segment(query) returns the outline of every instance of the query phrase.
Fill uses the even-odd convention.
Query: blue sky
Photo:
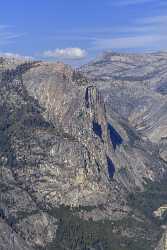
[[[76,64],[85,62],[93,58],[102,52],[109,50],[131,52],[154,51],[167,49],[167,1],[165,0],[70,0],[11,0],[1,1],[0,30],[0,54],[31,56],[37,59],[56,60],[61,60]]]

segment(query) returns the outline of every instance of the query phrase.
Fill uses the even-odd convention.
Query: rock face
[[[0,244],[1,250],[9,250],[13,249],[24,250],[32,250],[32,248],[27,245],[23,240],[22,238],[18,236],[19,235],[14,232],[12,232],[11,228],[5,223],[1,220],[0,223]]]
[[[167,232],[165,232],[162,237],[162,238],[159,243],[157,248],[155,249],[158,250],[166,250],[167,248]]]
[[[167,135],[167,111],[166,113],[167,104],[166,100],[167,88],[166,82],[167,76],[167,53],[160,52],[162,53],[138,54],[130,54],[106,53],[100,58],[89,64],[82,67],[81,69],[89,79],[93,80],[98,87],[103,91],[108,109],[111,114],[113,110],[117,113],[129,121],[129,123],[139,131],[143,137],[147,137],[154,142],[158,142]]]
[[[1,232],[8,232],[15,235],[14,249],[111,249],[111,245],[115,244],[113,249],[127,249],[128,244],[132,244],[135,237],[140,239],[144,233],[147,244],[154,247],[157,243],[159,233],[156,225],[140,211],[134,211],[128,200],[131,193],[143,191],[147,183],[161,181],[166,175],[166,165],[164,155],[165,148],[163,144],[160,153],[159,146],[148,140],[143,140],[138,133],[124,118],[132,117],[127,109],[121,117],[116,109],[111,111],[112,101],[109,107],[107,96],[103,99],[102,93],[98,90],[97,86],[101,87],[99,77],[96,86],[92,80],[88,80],[82,73],[75,71],[70,67],[61,63],[31,62],[10,61],[2,58],[0,76],[0,139],[0,216],[2,220]],[[2,249],[10,249],[10,243],[3,237],[0,242]],[[108,236],[112,231],[113,243],[111,237],[105,238],[97,228],[103,228]],[[133,214],[132,225],[129,226],[129,219]],[[98,70],[94,73],[97,77],[102,74]],[[92,230],[90,239],[87,230]],[[106,228],[104,226],[104,220],[108,220]],[[114,55],[114,60],[118,60],[118,56]],[[127,64],[124,60],[119,65]],[[93,76],[87,72],[89,79]],[[117,233],[121,234],[118,241]],[[139,244],[136,240],[134,247]],[[147,220],[147,224],[144,228],[145,220]],[[150,57],[153,62],[158,62]],[[119,225],[118,220],[123,220]],[[140,220],[139,231],[137,228]],[[129,62],[133,68],[133,62]],[[137,61],[142,63],[143,59]],[[124,115],[128,112],[128,117]]]

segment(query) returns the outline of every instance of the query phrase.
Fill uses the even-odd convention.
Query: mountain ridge
[[[115,249],[126,249],[127,244],[135,244],[135,237],[140,238],[143,231],[147,232],[144,243],[152,244],[151,249],[156,245],[159,238],[156,224],[146,216],[129,205],[129,196],[131,192],[135,195],[145,190],[145,185],[150,182],[157,182],[166,177],[166,165],[162,151],[161,153],[162,161],[159,156],[159,146],[149,140],[144,140],[131,124],[115,110],[111,112],[106,101],[105,93],[97,88],[100,86],[90,79],[88,73],[74,70],[69,66],[59,63],[35,62],[15,62],[11,64],[6,62],[0,74],[1,84],[0,94],[1,96],[0,107],[2,111],[0,118],[0,130],[2,141],[0,146],[1,158],[1,192],[13,198],[8,200],[1,199],[1,208],[5,213],[5,222],[29,245],[29,249],[34,248],[49,249],[53,247],[60,249],[68,249],[73,239],[67,239],[62,230],[63,221],[68,229],[68,213],[75,227],[75,221],[79,220],[80,228],[88,219],[101,223],[107,219],[114,239]],[[88,248],[97,249],[111,249],[111,242],[107,239],[100,239],[99,243],[95,244],[99,236],[94,228],[97,222],[93,222],[89,224],[92,231],[96,236],[94,240],[86,239],[83,243]],[[135,221],[141,220],[141,230],[137,231],[135,222],[131,230],[126,221],[132,213]],[[116,240],[118,232],[114,233],[113,225],[122,219],[122,224],[116,226],[124,225],[126,230],[121,229],[120,239]],[[81,249],[77,233],[75,247],[70,249]],[[63,237],[64,247],[56,240],[59,236]],[[145,218],[154,229],[144,225]],[[82,237],[86,237],[86,231],[81,230]],[[10,249],[10,243],[6,244],[4,249]],[[125,247],[119,242],[122,236]],[[131,237],[133,229],[136,233]],[[153,235],[158,238],[153,240]],[[108,248],[104,244],[109,244]],[[126,238],[124,234],[127,231]]]

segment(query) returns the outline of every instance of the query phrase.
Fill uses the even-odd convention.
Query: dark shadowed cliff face
[[[114,250],[125,249],[143,249],[142,245],[146,245],[147,249],[153,249],[160,237],[161,231],[156,223],[142,209],[138,210],[136,206],[140,200],[136,199],[140,191],[145,198],[145,185],[151,182],[158,182],[166,176],[166,165],[163,155],[164,151],[159,152],[159,147],[148,140],[142,140],[137,132],[112,109],[109,114],[108,102],[104,102],[102,94],[94,84],[80,73],[61,63],[10,61],[2,58],[0,73],[0,163],[1,170],[0,181],[0,213],[1,219],[0,224],[1,232],[11,235],[13,229],[14,241],[7,242],[5,237],[0,238],[1,249],[37,249],[111,249],[112,245]],[[144,234],[143,242],[139,243]]]

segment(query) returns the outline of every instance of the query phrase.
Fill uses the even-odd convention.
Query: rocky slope
[[[166,93],[167,95],[167,87],[166,83],[167,79],[167,53],[163,52],[146,54],[127,54],[110,52],[104,54],[95,60],[86,65],[83,66],[79,69],[100,89],[104,97],[107,110],[107,116],[112,119],[114,112],[118,120],[123,119],[126,123],[135,128],[141,138],[146,141],[151,141],[156,144],[159,152],[159,158],[166,162],[167,162],[167,116],[166,108],[167,104]],[[164,236],[161,242],[161,248],[164,247]]]
[[[95,82],[98,86],[105,94],[105,99],[110,113],[113,110],[118,113],[130,122],[143,136],[147,136],[152,142],[158,142],[166,137],[167,131],[166,123],[167,117],[166,109],[167,105],[166,99],[167,89],[166,78],[167,80],[167,53],[163,52],[158,52],[160,53],[141,54],[106,53],[102,56],[89,64],[82,67],[81,70],[86,73],[87,77]]]
[[[8,243],[5,236],[0,238],[1,249],[51,249],[129,249],[154,249],[163,233],[157,221],[148,215],[145,198],[151,194],[145,188],[155,182],[159,184],[166,176],[166,164],[164,158],[164,143],[161,152],[158,145],[140,137],[140,135],[116,109],[110,109],[115,103],[109,104],[97,87],[101,86],[99,79],[96,86],[91,79],[87,79],[84,75],[68,66],[61,63],[31,62],[23,62],[15,60],[1,59],[0,82],[0,160],[1,171],[0,178],[0,196],[1,235],[8,234],[13,238]],[[166,203],[163,194],[159,203],[152,205],[150,214],[160,206],[161,202]]]

